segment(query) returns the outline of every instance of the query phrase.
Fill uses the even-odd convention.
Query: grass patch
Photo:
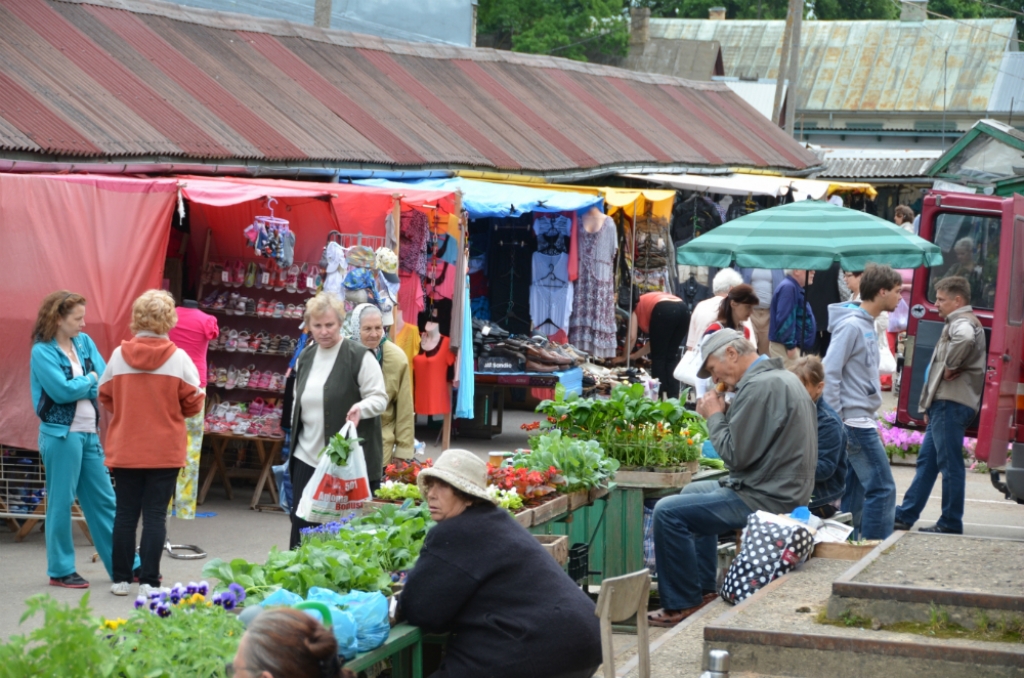
[[[1024,644],[1024,618],[1003,616],[997,619],[993,619],[983,612],[979,612],[975,619],[976,628],[970,629],[950,622],[946,610],[933,606],[929,612],[930,622],[901,622],[879,626],[876,630],[880,630],[943,639],[959,639],[984,642],[998,642]],[[869,629],[876,628],[871,619],[861,617],[848,610],[841,618],[834,620],[828,618],[825,610],[821,610],[815,619],[819,624],[839,627]]]

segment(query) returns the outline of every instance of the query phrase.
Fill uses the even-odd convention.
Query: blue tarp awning
[[[519,216],[529,212],[573,212],[587,209],[593,206],[603,209],[603,198],[592,194],[568,192],[474,180],[460,177],[442,179],[425,179],[403,182],[378,179],[356,180],[355,184],[401,190],[404,186],[427,190],[461,190],[463,195],[462,205],[469,213],[471,218]]]

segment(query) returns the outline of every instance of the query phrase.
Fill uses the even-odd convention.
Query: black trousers
[[[293,498],[290,516],[291,526],[289,548],[294,549],[301,544],[301,530],[310,527],[314,527],[318,524],[297,518],[296,512],[304,491],[315,471],[314,467],[296,458],[293,450],[289,460],[289,471],[293,492]],[[370,479],[369,486],[372,496],[380,487],[380,474],[377,479]]]
[[[674,369],[678,363],[680,350],[686,339],[690,320],[690,314],[684,302],[665,300],[656,304],[652,310],[649,331],[650,352],[652,365],[652,376],[660,380],[660,393],[674,398],[679,396],[680,384],[673,376]]]
[[[111,472],[116,500],[116,508],[112,539],[112,565],[114,582],[132,582],[134,578],[133,568],[135,556],[136,535],[140,514],[142,517],[143,527],[139,552],[141,563],[140,584],[160,586],[160,563],[166,540],[166,523],[169,503],[174,494],[180,468],[149,469],[113,468]]]

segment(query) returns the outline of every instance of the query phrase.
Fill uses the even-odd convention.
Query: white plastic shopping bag
[[[369,482],[365,458],[357,436],[356,427],[350,422],[346,422],[345,426],[331,439],[331,443],[321,452],[315,472],[304,490],[296,512],[297,517],[308,522],[323,523],[338,519],[343,513],[359,508],[370,496]]]
[[[687,350],[677,365],[673,374],[674,378],[686,385],[692,386],[696,386],[699,379],[697,374],[702,364],[701,352],[699,348],[695,349]]]

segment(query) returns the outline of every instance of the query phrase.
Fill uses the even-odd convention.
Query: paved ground
[[[220,488],[214,486],[201,510],[216,513],[213,517],[191,521],[169,520],[169,536],[173,543],[198,544],[208,551],[209,557],[263,559],[272,546],[287,547],[288,521],[282,514],[250,512],[245,491],[237,493],[234,501],[227,501]],[[0,570],[4,575],[3,592],[4,602],[0,607],[0,639],[19,632],[18,620],[24,609],[22,601],[31,595],[48,593],[61,600],[76,601],[83,592],[48,587],[45,572],[45,543],[43,533],[37,530],[21,543],[15,543],[6,526],[0,526]],[[985,475],[968,474],[965,528],[969,534],[1024,539],[1024,507],[1002,500]],[[122,616],[130,611],[134,596],[118,598],[109,594],[109,584],[101,564],[89,561],[93,551],[81,534],[76,531],[79,572],[95,584],[90,598],[95,612],[108,617]],[[453,441],[453,446],[465,447],[483,455],[492,450],[509,450],[523,445],[526,438],[519,425],[536,419],[531,413],[506,412],[503,434],[489,441],[464,438]],[[199,579],[204,561],[175,560],[164,556],[162,567],[166,584]],[[930,525],[939,514],[939,492],[937,487],[919,526]],[[913,476],[913,467],[893,468],[901,498]],[[428,455],[433,456],[440,452],[433,435],[421,429],[419,438],[428,442]],[[42,620],[29,620],[20,629],[30,628]]]

